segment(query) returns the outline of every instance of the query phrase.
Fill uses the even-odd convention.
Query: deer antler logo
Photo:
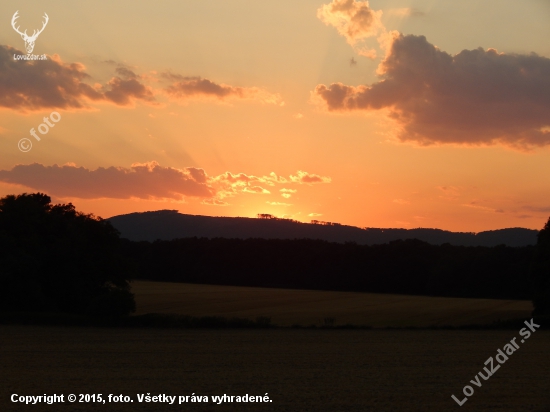
[[[19,34],[20,34],[22,38],[25,42],[25,47],[28,54],[32,53],[34,48],[36,39],[46,26],[49,20],[48,14],[44,13],[45,20],[41,29],[39,30],[34,30],[32,36],[28,36],[26,32],[19,31],[19,26],[15,27],[17,18],[19,18],[17,10],[13,16],[11,21],[13,29]]]

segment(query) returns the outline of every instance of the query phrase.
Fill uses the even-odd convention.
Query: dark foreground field
[[[377,327],[415,327],[479,325],[487,325],[499,320],[522,319],[530,318],[533,307],[531,301],[492,299],[476,299],[345,292],[211,285],[141,281],[134,281],[131,292],[135,293],[138,314],[155,313],[171,313],[195,316],[216,316],[255,319],[260,316],[269,317],[274,324],[281,326],[299,325],[304,326],[322,326],[325,319],[332,319],[335,326],[348,324]]]
[[[460,395],[462,390],[482,367],[484,361],[519,333],[515,331],[300,330],[174,330],[65,328],[26,326],[0,326],[1,392],[0,411],[316,411],[550,411],[550,394],[548,387],[550,332],[539,331],[532,335],[488,381],[481,381],[483,385],[461,408],[451,398],[451,394]],[[100,393],[129,395],[135,402],[126,404],[85,404],[25,405],[9,403],[9,395],[14,393],[22,395]],[[138,403],[136,394],[199,395],[263,395],[268,392],[272,403],[231,403],[219,405],[191,403],[176,405]]]

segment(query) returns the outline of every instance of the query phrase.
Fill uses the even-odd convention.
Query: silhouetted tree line
[[[534,311],[534,315],[550,315],[550,217],[543,229],[539,232],[538,237],[537,245],[532,265],[532,271],[534,291],[533,297]]]
[[[51,198],[43,193],[15,195],[10,195],[0,199],[0,311],[37,311],[100,315],[125,315],[135,310],[134,298],[129,290],[130,264],[120,252],[120,241],[118,232],[105,220],[76,211],[72,204],[51,205]]]
[[[169,241],[135,242],[119,238],[119,233],[106,220],[76,211],[72,203],[52,205],[50,197],[43,193],[10,195],[0,199],[0,311],[39,311],[102,315],[108,316],[129,314],[135,310],[134,298],[130,291],[128,279],[141,279],[209,284],[332,290],[480,298],[533,299],[536,315],[550,314],[550,219],[539,233],[537,245],[524,247],[474,247],[430,244],[417,240],[394,241],[387,244],[367,245],[332,243],[320,240],[188,238]]]
[[[140,279],[211,284],[349,291],[483,298],[530,299],[532,295],[529,270],[535,247],[471,247],[444,245],[433,245],[417,240],[394,241],[387,244],[369,246],[352,243],[341,244],[317,240],[214,239],[198,238],[188,238],[169,241],[141,242],[124,241],[124,249],[127,256],[138,263]]]

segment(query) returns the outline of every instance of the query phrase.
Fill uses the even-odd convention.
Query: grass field
[[[538,331],[487,380],[461,408],[451,398],[452,393],[461,399],[462,388],[482,369],[484,361],[517,334],[517,331],[373,330],[180,330],[69,328],[26,326],[0,326],[1,346],[0,411],[109,411],[246,411],[385,412],[504,411],[549,411],[550,401],[546,376],[550,368],[550,332]],[[262,395],[268,393],[273,403],[253,404],[198,404],[170,405],[137,403],[136,395],[141,393],[176,395]],[[123,394],[131,397],[135,402],[126,404],[89,404],[25,405],[9,403],[9,395],[14,393],[26,395],[56,394]]]
[[[485,361],[519,333],[514,330],[388,330],[282,329],[226,330],[17,326],[0,325],[0,411],[114,411],[246,411],[315,412],[394,411],[421,412],[462,410],[499,412],[518,411],[550,412],[550,394],[547,389],[547,374],[550,369],[550,331],[538,330],[487,380],[461,408],[451,398],[452,393],[463,400],[462,390],[485,365]],[[133,282],[139,313],[175,313],[192,315],[253,318],[269,315],[276,324],[286,326],[297,324],[322,326],[325,318],[335,318],[335,324],[383,326],[421,326],[487,323],[497,319],[530,318],[531,302],[420,297],[410,296],[198,285],[148,282]],[[26,405],[10,402],[10,395],[55,394],[102,394],[105,399],[109,394],[129,396],[130,403],[75,403]],[[208,403],[186,403],[179,405],[139,403],[137,394],[195,395],[208,396]],[[262,395],[268,393],[272,403],[212,403],[211,395]]]
[[[530,318],[532,307],[531,301],[522,301],[487,299],[448,298],[345,292],[336,292],[205,285],[136,281],[131,284],[136,297],[138,314],[151,313],[173,313],[196,316],[213,316],[236,317],[254,319],[259,316],[271,317],[273,323],[283,326],[298,324],[304,326],[315,325],[320,326],[325,323],[325,318],[333,318],[335,325],[351,324],[378,327],[407,327],[454,326],[477,324],[487,324],[497,320]]]

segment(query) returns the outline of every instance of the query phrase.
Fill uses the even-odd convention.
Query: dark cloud
[[[546,213],[550,213],[550,206],[523,206],[522,209],[533,212]]]
[[[132,105],[134,100],[142,100],[153,104],[155,101],[151,88],[142,84],[139,80],[135,78],[123,79],[117,76],[108,81],[108,90],[104,92],[105,99],[119,106],[127,106]]]
[[[136,198],[144,199],[155,198],[163,198],[180,199],[185,196],[212,198],[215,194],[215,190],[208,184],[205,172],[201,169],[191,168],[179,169],[161,166],[155,162],[143,164],[134,164],[130,168],[114,167],[104,168],[100,167],[95,170],[69,165],[57,166],[46,166],[36,163],[28,165],[18,165],[10,170],[0,170],[0,181],[24,186],[60,197],[73,197],[86,199],[107,198],[123,199]]]
[[[101,100],[102,96],[100,92],[84,82],[84,80],[89,80],[90,76],[84,71],[84,66],[78,63],[64,64],[58,60],[50,59],[42,61],[26,61],[14,60],[13,54],[24,54],[18,50],[8,46],[0,46],[0,106],[20,111],[37,110],[44,108],[74,108],[78,109],[87,107],[86,99],[95,100]]]
[[[411,8],[410,11],[409,15],[415,17],[421,17],[425,16],[425,12],[424,12],[420,10],[415,8]]]
[[[240,193],[263,194],[271,193],[260,185],[275,185],[284,179],[274,179],[278,176],[273,173],[268,176],[258,177],[242,173],[236,174],[226,172],[216,176],[209,176],[203,169],[191,167],[181,169],[161,166],[156,161],[141,164],[137,163],[128,168],[120,167],[97,168],[93,170],[71,164],[48,166],[36,163],[27,165],[17,165],[10,170],[0,170],[0,182],[21,185],[62,198],[70,197],[88,199],[108,198],[121,199],[138,198],[142,199],[161,198],[180,200],[186,196],[203,198],[203,203],[213,205],[227,205],[223,198],[235,196]],[[300,171],[295,176],[291,176],[289,181],[284,180],[285,183],[328,183],[331,179]],[[297,191],[284,188],[283,192],[293,193]]]
[[[166,94],[175,99],[186,99],[194,97],[209,97],[221,100],[232,98],[257,100],[261,102],[282,105],[284,104],[278,94],[272,94],[262,89],[254,87],[238,87],[216,83],[210,80],[200,77],[188,77],[177,74],[169,73],[163,73],[160,77],[174,82],[165,89]]]
[[[97,84],[93,85],[92,77],[86,72],[86,67],[80,63],[65,63],[57,55],[51,56],[46,60],[36,61],[14,60],[13,54],[24,54],[15,48],[0,45],[0,106],[21,112],[40,110],[45,108],[58,109],[90,109],[90,102],[107,102],[120,106],[133,106],[137,101],[153,105],[158,104],[154,93],[163,93],[176,100],[181,100],[200,97],[215,98],[220,100],[239,99],[249,99],[268,104],[284,105],[280,95],[270,93],[263,89],[255,87],[238,87],[216,83],[210,80],[199,77],[188,77],[177,74],[165,73],[159,77],[172,83],[164,89],[155,90],[145,84],[149,76],[136,74],[133,70],[113,61],[104,61],[110,65],[119,65],[115,69],[115,74],[105,85]]]
[[[47,60],[36,61],[14,60],[13,54],[24,54],[15,48],[0,45],[0,107],[7,108],[23,112],[47,108],[70,109],[82,109],[89,108],[89,101],[100,101],[109,102],[122,106],[132,105],[135,100],[139,100],[151,103],[155,100],[150,88],[142,84],[134,73],[128,69],[122,68],[116,68],[118,76],[113,77],[105,86],[92,86],[87,83],[91,81],[90,75],[86,73],[85,66],[79,63],[64,63],[56,56],[51,57]]]
[[[133,79],[138,78],[138,75],[128,68],[124,67],[117,67],[115,70],[117,74],[126,79]]]
[[[332,111],[380,110],[387,109],[390,117],[399,125],[398,139],[404,142],[410,141],[425,145],[447,143],[476,145],[500,143],[522,149],[550,145],[550,59],[534,54],[504,54],[492,49],[465,50],[453,56],[430,44],[424,36],[400,35],[394,40],[388,55],[379,68],[382,80],[369,86],[348,86],[338,83],[317,86],[314,93]]]
[[[242,88],[216,84],[208,79],[198,78],[186,78],[183,80],[179,80],[165,89],[170,96],[179,97],[177,98],[199,95],[207,95],[216,97],[222,99],[228,96],[244,97],[244,91]]]

